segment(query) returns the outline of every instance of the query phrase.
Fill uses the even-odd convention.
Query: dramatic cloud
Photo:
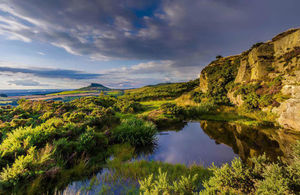
[[[98,74],[86,73],[74,70],[58,69],[51,69],[27,68],[17,68],[0,66],[0,72],[11,73],[17,73],[30,74],[37,77],[48,78],[71,79],[80,80],[89,79],[93,79],[97,78],[101,76],[101,74]]]
[[[203,66],[210,62],[217,55],[232,55],[247,49],[253,44],[260,41],[265,41],[278,33],[293,27],[299,27],[300,9],[300,0],[253,0],[249,1],[237,0],[149,0],[145,1],[129,0],[53,0],[49,1],[35,0],[1,0],[0,5],[0,36],[12,40],[18,40],[29,44],[42,43],[61,48],[73,55],[87,57],[95,61],[102,60],[109,62],[113,60],[134,60],[143,62],[131,67],[119,65],[119,68],[105,71],[109,74],[99,79],[112,84],[123,85],[118,80],[124,80],[124,85],[141,84],[150,81],[154,82],[187,80],[197,76]],[[11,68],[5,72],[22,72],[42,77],[54,78],[85,79],[97,79],[101,75],[84,73],[70,70],[54,70]],[[39,52],[40,57],[49,57],[48,53]],[[0,71],[6,71],[4,66]]]
[[[72,54],[79,55],[87,55],[94,59],[110,59],[114,58],[123,59],[166,60],[175,60],[174,66],[184,66],[199,65],[219,53],[226,53],[239,52],[241,48],[248,47],[251,42],[267,38],[281,31],[299,24],[299,13],[298,8],[300,4],[298,0],[255,0],[249,1],[227,0],[192,0],[188,2],[179,0],[143,1],[125,0],[96,0],[92,1],[78,0],[67,1],[57,0],[50,1],[30,0],[3,0],[0,4],[0,10],[7,15],[0,18],[0,33],[10,38],[28,42],[35,40],[43,41],[62,48]]]

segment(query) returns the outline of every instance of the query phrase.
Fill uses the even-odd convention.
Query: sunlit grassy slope
[[[138,101],[156,100],[160,100],[173,99],[180,96],[184,93],[192,90],[197,86],[199,85],[199,80],[197,79],[192,81],[181,83],[171,83],[147,86],[141,88],[125,90],[124,98],[130,99]]]

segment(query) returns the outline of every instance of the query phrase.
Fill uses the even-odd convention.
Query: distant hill
[[[101,84],[95,83],[91,83],[89,86],[78,89],[78,90],[85,91],[110,91],[111,89]]]
[[[5,94],[0,94],[0,97],[9,97]]]
[[[160,83],[152,85],[147,85],[144,87],[151,87],[160,86],[172,84],[174,83],[168,82],[166,83]]]

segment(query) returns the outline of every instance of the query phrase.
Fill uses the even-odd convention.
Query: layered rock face
[[[248,82],[255,80],[265,80],[268,78],[272,78],[276,76],[281,75],[289,79],[296,80],[294,73],[300,69],[300,29],[293,29],[279,35],[275,37],[270,41],[266,43],[262,43],[256,47],[252,48],[251,50],[241,54],[241,62],[236,79],[235,78],[235,83],[239,83]]]
[[[227,91],[227,96],[233,104],[240,106],[244,103],[243,98],[235,93],[235,90],[240,86],[253,83],[258,83],[265,88],[267,88],[272,79],[280,77],[281,81],[280,87],[282,96],[285,96],[285,99],[280,101],[274,106],[269,106],[268,110],[278,115],[278,122],[281,126],[295,130],[300,131],[300,28],[298,29],[292,29],[278,35],[268,42],[255,44],[251,49],[239,55],[234,56],[236,64],[238,62],[236,78],[233,80],[235,88],[226,89]],[[206,66],[200,74],[200,87],[203,93],[207,93],[210,84],[209,82],[208,69]],[[208,67],[218,66],[221,68],[223,62],[231,59],[233,57],[229,57],[225,58],[222,58],[215,61],[208,65]],[[260,105],[260,109],[264,109]]]

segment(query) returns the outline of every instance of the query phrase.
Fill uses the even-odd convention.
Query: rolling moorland
[[[19,99],[17,107],[3,106],[0,110],[0,129],[1,136],[0,153],[1,181],[0,193],[5,194],[39,194],[44,193],[53,194],[65,189],[70,182],[86,178],[92,179],[90,185],[76,193],[87,193],[92,191],[95,186],[102,185],[100,193],[109,194],[119,189],[126,193],[139,194],[288,194],[300,194],[300,111],[300,29],[292,29],[278,35],[268,42],[255,44],[248,50],[238,55],[226,57],[219,56],[201,71],[200,78],[187,82],[162,84],[127,90],[112,90],[100,84],[92,84],[88,87],[76,90],[57,93],[51,96],[89,93],[87,97],[76,98],[66,101]],[[215,121],[227,122],[231,126],[236,126],[238,138],[247,137],[238,131],[240,126],[247,127],[248,132],[258,131],[262,128],[273,129],[275,132],[287,132],[296,138],[290,139],[279,146],[291,145],[282,150],[284,154],[271,158],[267,155],[250,154],[246,157],[239,152],[240,158],[236,158],[229,164],[225,164],[219,167],[213,165],[206,167],[199,165],[186,166],[179,164],[175,165],[158,161],[132,160],[132,158],[155,144],[156,135],[163,129],[171,129],[178,124],[192,120],[201,120],[204,126]],[[108,173],[103,181],[98,181],[94,174],[101,169],[106,169]],[[224,133],[226,127],[222,124],[222,131],[213,132],[216,137]],[[228,145],[234,140],[227,138]],[[273,140],[278,134],[272,132]],[[284,139],[279,134],[278,139]],[[114,187],[118,183],[123,185]]]

